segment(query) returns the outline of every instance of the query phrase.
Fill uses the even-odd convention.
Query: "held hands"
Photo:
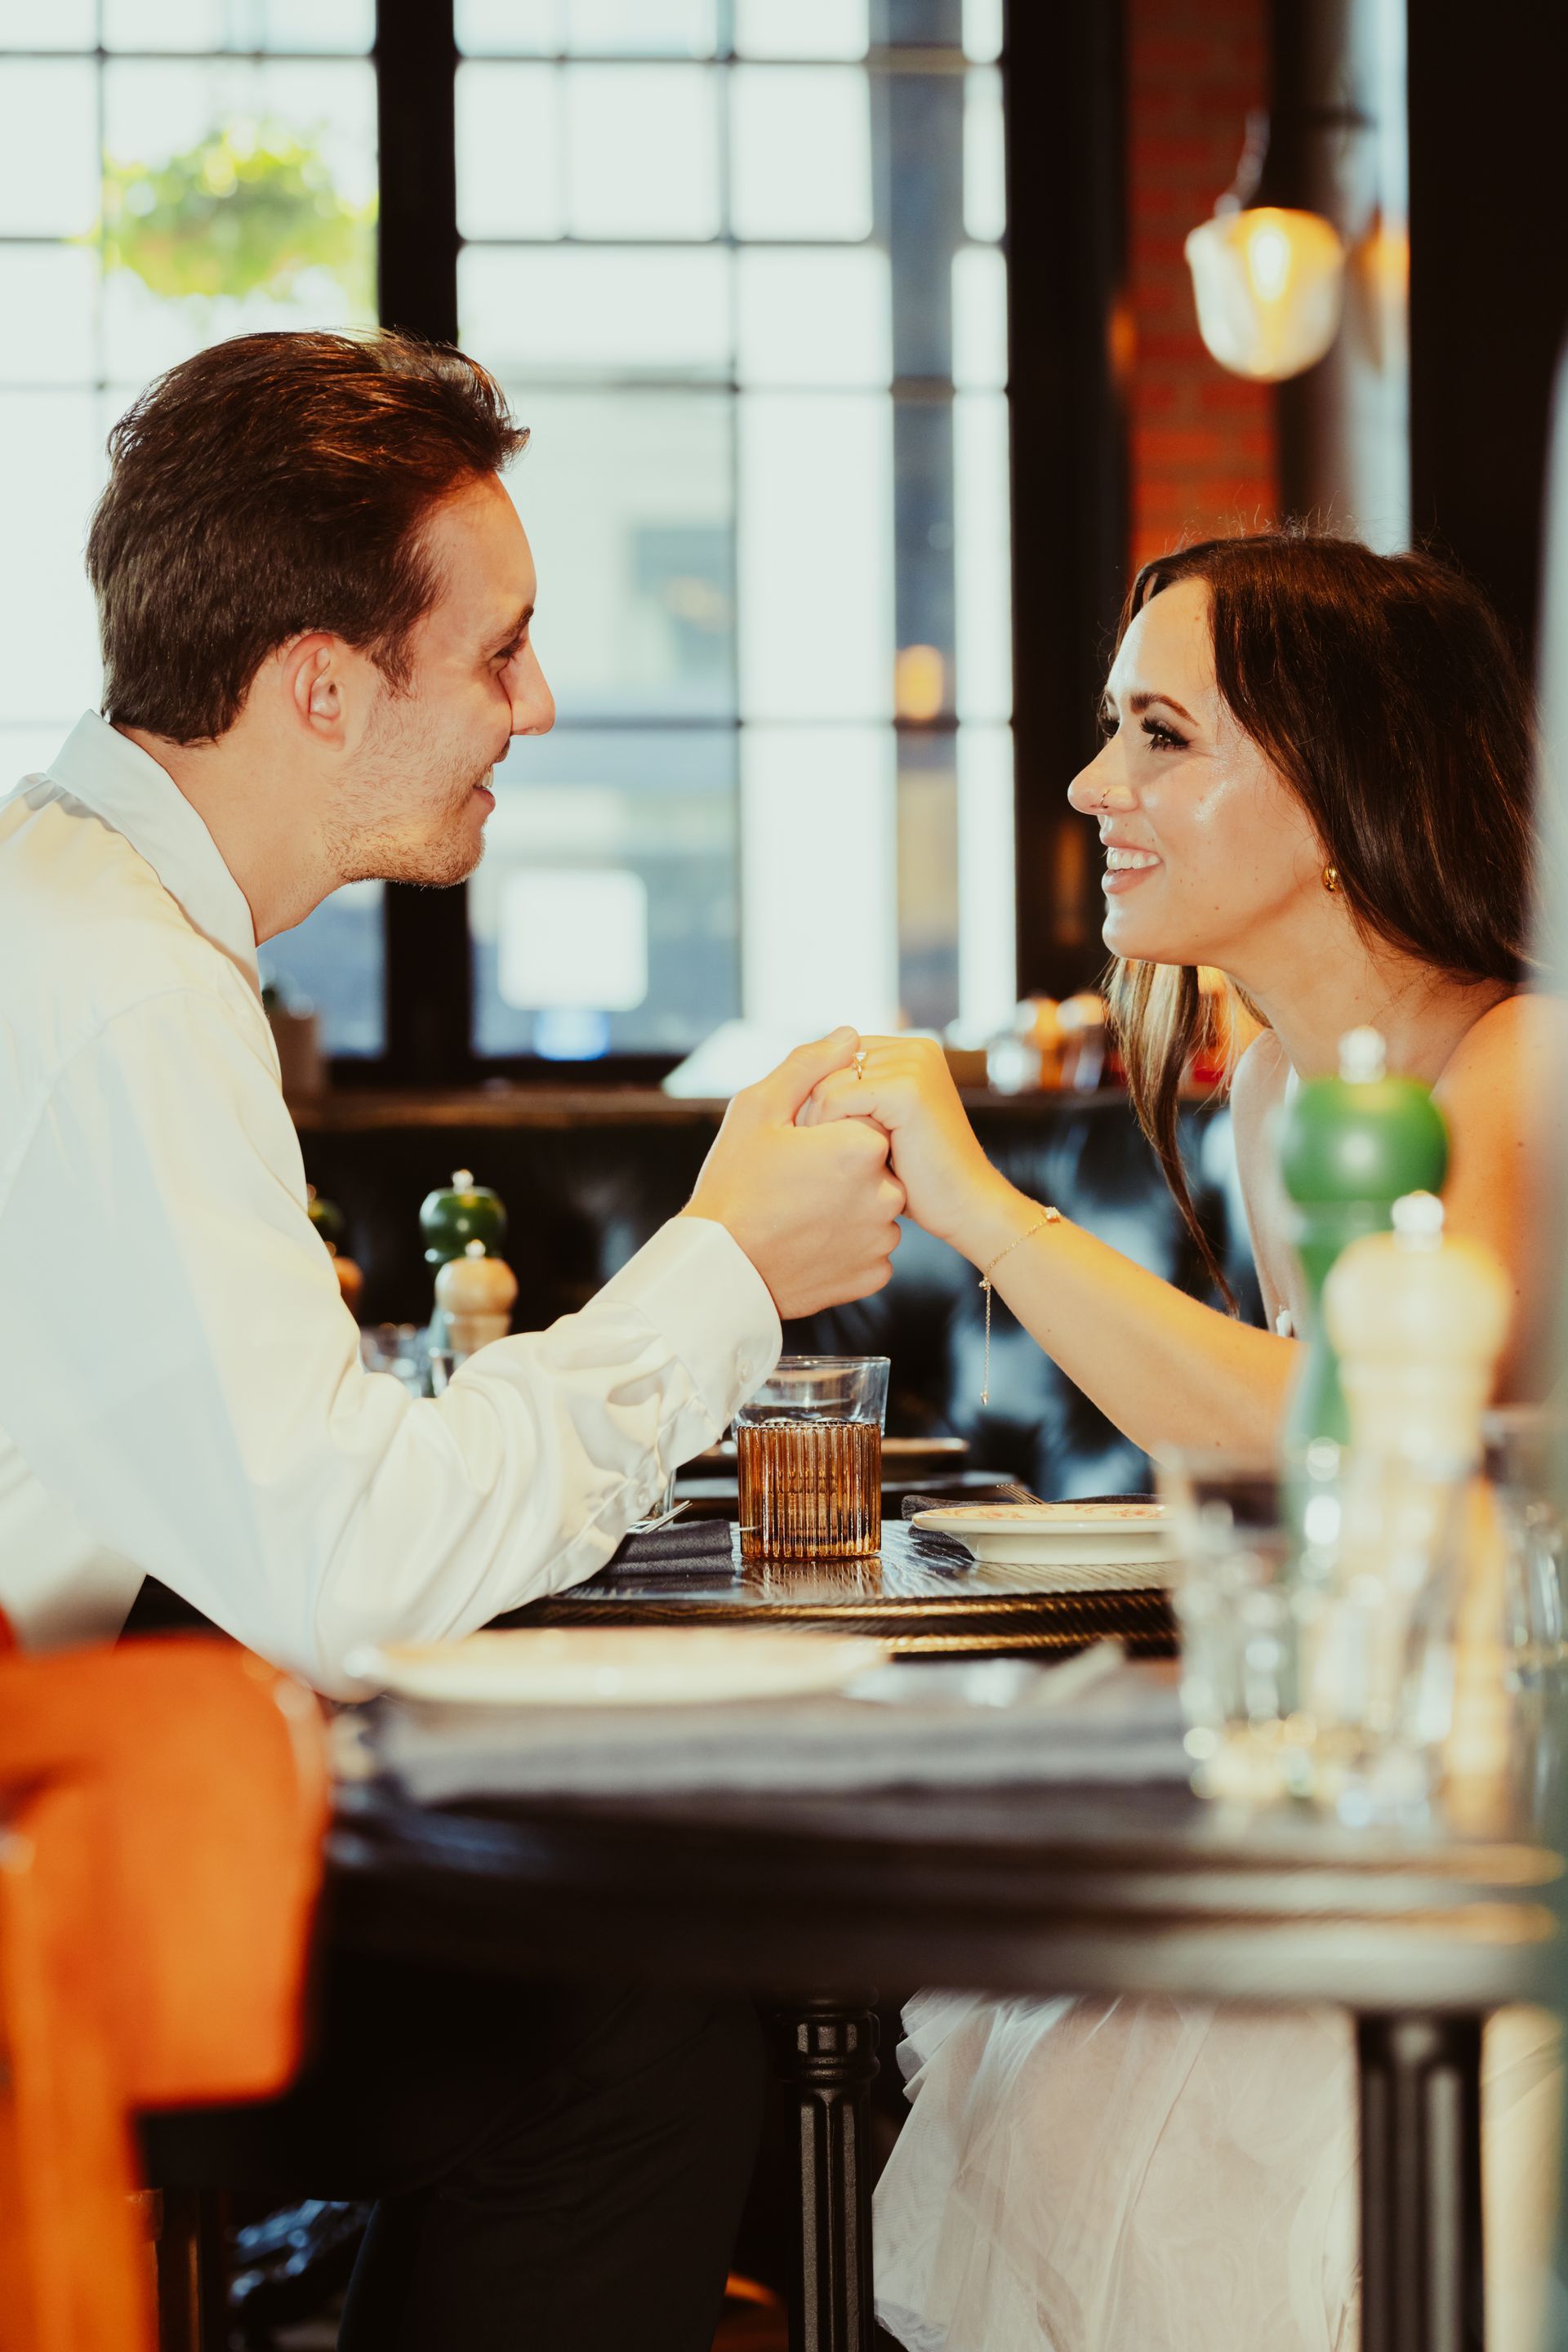
[[[893,1169],[905,1188],[909,1213],[931,1233],[973,1256],[970,1243],[989,1233],[994,1208],[1012,1190],[986,1160],[961,1103],[940,1044],[926,1038],[863,1038],[864,1063],[858,1078],[852,1061],[817,1082],[799,1116],[801,1126],[816,1128],[871,1118],[889,1135]]]
[[[685,1213],[723,1223],[761,1274],[784,1320],[868,1296],[887,1284],[905,1202],[903,1187],[888,1170],[889,1137],[866,1118],[840,1116],[810,1133],[795,1121],[816,1086],[847,1068],[860,1040],[847,1027],[795,1050],[770,1076],[733,1097]]]

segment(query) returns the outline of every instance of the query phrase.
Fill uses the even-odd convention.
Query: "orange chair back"
[[[131,2116],[139,2108],[268,2096],[285,2084],[300,2058],[305,1965],[328,1793],[320,1713],[310,1695],[231,1644],[178,1639],[43,1658],[0,1658],[0,2352],[151,2352],[152,2306],[129,2194],[136,2184]]]

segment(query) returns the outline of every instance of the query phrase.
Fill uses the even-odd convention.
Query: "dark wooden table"
[[[1068,1651],[1114,1633],[1135,1654],[1163,1655],[1173,1651],[1173,1628],[1167,1594],[1160,1588],[1089,1594],[1043,1591],[1036,1571],[946,1557],[900,1520],[884,1525],[881,1554],[863,1560],[806,1564],[742,1563],[735,1549],[730,1562],[683,1574],[663,1568],[612,1570],[507,1618],[507,1624],[770,1623],[879,1637],[900,1654],[1004,1654]]]
[[[1558,1857],[1526,1836],[1481,1843],[1345,1832],[1294,1816],[1230,1822],[1176,1785],[893,1791],[832,1798],[753,1794],[479,1801],[430,1811],[374,1781],[345,1788],[330,1847],[330,1932],[352,1944],[520,1975],[616,1973],[771,1995],[799,2105],[803,2218],[790,2341],[801,2352],[868,2352],[873,2335],[866,2100],[878,2066],[873,1987],[923,1983],[1018,1994],[1159,1995],[1232,2003],[1342,2002],[1356,2018],[1360,2075],[1364,2352],[1469,2352],[1482,2342],[1479,2063],[1484,2016],[1511,2000],[1555,2000],[1559,1990]]]
[[[1184,1790],[1051,1789],[805,1800],[752,1796],[483,1805],[429,1813],[371,1787],[349,1792],[331,1841],[333,1932],[353,1941],[477,1967],[557,1974],[615,1971],[754,1991],[817,1983],[821,1996],[779,1998],[786,2063],[800,2097],[804,2222],[792,2343],[822,2352],[864,2352],[871,2341],[869,2185],[864,2149],[865,2099],[877,2066],[873,1986],[922,1982],[1015,1993],[1157,1994],[1229,2002],[1341,2001],[1356,2014],[1361,2073],[1364,2352],[1454,2352],[1481,2343],[1479,2095],[1481,2021],[1503,2002],[1554,1997],[1558,1969],[1555,1857],[1526,1843],[1473,1846],[1355,1837],[1287,1822],[1230,1833]]]

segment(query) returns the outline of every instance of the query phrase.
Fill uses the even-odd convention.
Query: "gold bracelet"
[[[1061,1213],[1054,1207],[1047,1207],[1034,1223],[995,1255],[980,1275],[980,1286],[985,1299],[984,1322],[984,1353],[981,1405],[989,1405],[989,1373],[993,1285],[992,1277],[995,1268],[1011,1252],[1048,1224],[1061,1221]]]

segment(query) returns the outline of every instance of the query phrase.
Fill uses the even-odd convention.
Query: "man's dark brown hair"
[[[420,543],[431,507],[450,491],[504,468],[527,442],[490,375],[460,352],[385,331],[363,338],[320,331],[244,335],[209,348],[155,380],[110,434],[110,477],[89,527],[86,564],[98,600],[107,718],[186,744],[215,739],[234,724],[260,664],[292,635],[328,630],[368,655],[395,686],[406,682],[409,632],[435,600],[439,583]]]

